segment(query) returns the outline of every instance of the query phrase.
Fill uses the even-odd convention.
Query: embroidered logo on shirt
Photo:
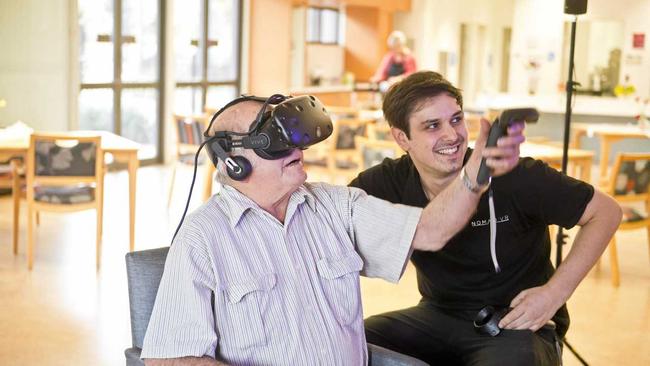
[[[476,220],[471,222],[471,226],[474,227],[486,226],[490,224],[490,219],[485,219],[487,220]],[[498,217],[496,221],[497,221],[497,224],[509,221],[509,215],[503,215],[505,216]]]

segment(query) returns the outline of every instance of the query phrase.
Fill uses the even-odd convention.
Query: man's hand
[[[512,301],[510,305],[512,309],[499,323],[499,327],[505,329],[523,330],[528,329],[534,332],[544,326],[553,316],[565,301],[559,296],[548,286],[541,286],[525,290],[518,294]]]
[[[517,166],[520,153],[520,146],[525,140],[523,133],[525,126],[525,122],[517,122],[508,127],[508,134],[499,138],[495,147],[485,147],[489,133],[490,125],[489,121],[482,118],[480,122],[480,131],[476,141],[474,151],[467,164],[466,170],[470,176],[476,178],[482,157],[486,158],[486,165],[491,168],[493,177],[503,175],[509,172]]]

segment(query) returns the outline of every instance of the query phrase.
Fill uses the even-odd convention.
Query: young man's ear
[[[409,150],[409,142],[410,142],[405,132],[400,129],[395,127],[391,127],[391,133],[394,139],[397,143],[404,151],[408,152]]]

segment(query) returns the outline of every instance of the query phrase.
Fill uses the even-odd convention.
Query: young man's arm
[[[528,329],[535,331],[545,325],[568,299],[582,280],[598,259],[614,234],[621,220],[622,214],[620,207],[612,198],[596,190],[578,223],[581,227],[566,258],[549,281],[545,285],[524,290],[513,299],[510,305],[513,309],[501,321],[499,326],[508,329]]]
[[[419,250],[434,251],[442,249],[446,243],[464,227],[475,212],[479,200],[482,194],[473,192],[463,183],[463,177],[459,176],[424,208],[413,241],[413,249]],[[475,149],[465,167],[471,185],[476,186],[476,179],[482,156],[487,157],[487,165],[493,169],[493,176],[503,175],[516,167],[519,157],[519,146],[525,139],[522,133],[525,124],[515,124],[508,129],[508,135],[500,138],[496,147],[490,148],[484,148],[489,130],[489,124],[487,120],[481,120],[481,130],[475,145]]]
[[[187,357],[167,359],[144,359],[145,366],[226,366],[226,364],[209,357],[205,356],[200,358],[194,357]]]

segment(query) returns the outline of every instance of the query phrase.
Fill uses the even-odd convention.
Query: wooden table
[[[548,144],[525,142],[520,146],[520,156],[525,157],[526,156],[541,160],[547,163],[551,166],[557,169],[561,169],[563,153],[562,147]],[[590,182],[591,172],[591,168],[593,161],[594,152],[580,149],[570,148],[568,152],[569,158],[569,162],[574,168],[578,168],[580,173],[576,178],[586,182]]]
[[[586,136],[599,136],[600,145],[599,180],[601,183],[607,181],[607,174],[609,158],[612,144],[623,139],[630,138],[650,138],[650,130],[644,130],[635,125],[607,124],[577,123],[572,123],[572,139],[571,146],[575,148],[580,148],[581,137]]]
[[[140,147],[139,144],[126,138],[107,131],[68,131],[60,134],[68,134],[77,136],[82,135],[100,135],[102,138],[102,148],[105,153],[113,155],[116,161],[128,163],[129,189],[129,250],[134,251],[135,231],[135,204],[136,182],[137,170],[139,166],[139,162],[137,154]],[[29,135],[8,139],[4,139],[0,137],[0,161],[7,160],[12,157],[21,157],[25,160],[29,145]]]

